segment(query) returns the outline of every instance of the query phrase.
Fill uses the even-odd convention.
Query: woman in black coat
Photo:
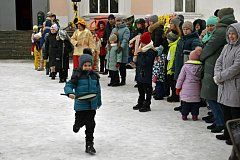
[[[58,30],[57,25],[54,24],[51,28],[51,31],[47,37],[45,43],[45,50],[44,59],[48,59],[49,57],[49,64],[51,72],[50,76],[51,74],[52,79],[55,79],[57,71],[58,73],[59,71],[59,76],[60,80],[59,83],[61,83],[66,82],[67,76],[68,78],[69,60],[69,52],[70,54],[73,50],[73,47],[67,34],[65,31],[61,30],[58,33],[57,30]]]

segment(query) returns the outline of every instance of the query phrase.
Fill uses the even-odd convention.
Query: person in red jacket
[[[106,50],[105,46],[106,47],[103,42],[103,37],[105,30],[105,23],[103,21],[99,21],[98,24],[98,30],[96,32],[97,37],[101,40],[101,45],[99,57],[100,59],[100,72],[98,72],[102,74],[105,73],[106,65],[105,56],[106,58]]]

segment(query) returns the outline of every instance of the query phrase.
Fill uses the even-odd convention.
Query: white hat
[[[50,29],[54,29],[54,30],[58,31],[58,27],[57,24],[53,24]]]

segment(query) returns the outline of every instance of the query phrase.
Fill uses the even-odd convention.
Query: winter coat
[[[178,42],[180,38],[178,38],[175,42],[169,43],[169,51],[168,55],[169,54],[167,58],[168,61],[167,66],[167,73],[168,75],[172,75],[174,74],[174,70],[173,68],[175,60],[175,54]]]
[[[235,19],[234,15],[226,15],[228,16],[223,16],[222,18],[217,25],[216,28],[213,33],[211,38],[206,44],[200,56],[200,60],[203,62],[204,66],[204,71],[202,80],[201,97],[208,100],[212,100],[217,101],[217,96],[218,88],[216,84],[215,84],[213,80],[215,63],[221,52],[224,46],[227,42],[226,41],[226,32],[227,26],[231,24],[236,22]]]
[[[90,93],[97,93],[97,96],[91,100],[81,100],[75,99],[74,104],[74,109],[75,111],[90,110],[95,110],[99,108],[102,104],[101,99],[101,90],[99,80],[99,75],[96,73],[92,71],[88,72],[89,71],[75,70],[74,70],[72,75],[71,80],[68,81],[65,86],[64,89],[65,94],[69,95],[70,94],[75,94],[75,96],[76,98],[83,95]]]
[[[42,36],[40,40],[40,48],[42,48],[44,43],[45,43],[45,41],[48,33],[49,35],[50,31],[50,27],[52,26],[52,21],[51,20],[47,18],[45,22],[44,21],[45,25],[44,29],[42,35]]]
[[[70,41],[68,40],[63,40],[59,39],[59,40],[56,39],[57,33],[54,34],[50,33],[49,34],[46,38],[44,50],[43,55],[43,59],[45,59],[45,60],[49,58],[49,66],[55,66],[56,68],[56,70],[61,69],[69,69],[69,54],[73,51],[73,47]]]
[[[116,66],[117,63],[121,63],[122,58],[122,54],[121,50],[120,52],[116,51],[119,49],[118,48],[117,44],[111,44],[111,49],[108,49],[108,52],[106,56],[107,63],[106,65],[106,69],[113,71],[117,71],[119,69]]]
[[[195,32],[188,35],[183,36],[178,42],[175,54],[174,71],[174,79],[177,80],[179,74],[184,63],[184,62],[188,60],[186,57],[188,57],[191,51],[195,49],[197,46],[201,46],[201,42],[200,42],[198,34]],[[186,59],[185,61],[183,60]]]
[[[107,46],[103,43],[103,38],[105,30],[100,30],[100,29],[96,31],[96,34],[100,41],[101,41],[100,54],[98,55],[103,56],[105,56],[107,52],[105,47]]]
[[[152,84],[152,73],[154,61],[156,56],[157,56],[157,52],[156,51],[152,49],[148,49],[147,51],[143,52],[139,52],[137,57],[136,66],[136,73],[135,80],[138,82],[149,84]]]
[[[182,68],[178,78],[177,81],[176,87],[177,89],[181,89],[180,95],[180,99],[183,101],[188,102],[201,102],[200,97],[201,81],[202,63],[199,61],[188,60],[184,65]]]
[[[118,39],[120,43],[122,50],[122,59],[121,63],[128,63],[128,59],[129,47],[128,42],[129,44],[130,32],[128,28],[127,28],[125,24],[121,24],[117,27],[116,27],[113,29],[111,34],[117,33],[118,37]]]
[[[71,43],[72,43],[74,47],[74,51],[73,55],[77,55],[79,56],[83,54],[83,49],[85,48],[89,48],[93,50],[95,49],[95,41],[94,41],[92,33],[86,28],[84,29],[86,30],[81,31],[80,32],[78,28],[73,34],[71,38]]]
[[[155,48],[158,54],[154,61],[153,70],[153,81],[154,83],[159,82],[164,82],[165,80],[165,65],[166,57],[164,53],[163,54],[163,49],[161,49],[158,47]]]
[[[227,106],[234,107],[240,107],[240,43],[239,37],[236,43],[237,44],[230,44],[228,38],[227,36],[227,40],[228,44],[224,46],[224,47],[219,57],[216,62],[214,70],[214,74],[219,84],[218,87],[218,102]],[[229,25],[235,28],[238,33],[238,38],[239,36],[240,38],[240,23],[235,23],[231,25]]]

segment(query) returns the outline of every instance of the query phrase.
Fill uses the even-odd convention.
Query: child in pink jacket
[[[176,84],[176,94],[179,95],[180,93],[180,97],[182,104],[182,109],[181,111],[183,120],[187,120],[187,116],[191,111],[192,117],[194,121],[198,120],[199,110],[200,105],[199,104],[201,100],[200,97],[201,80],[202,64],[199,60],[199,59],[202,49],[201,47],[196,47],[196,49],[190,53],[189,58],[189,60],[185,62],[184,66],[182,68]]]

